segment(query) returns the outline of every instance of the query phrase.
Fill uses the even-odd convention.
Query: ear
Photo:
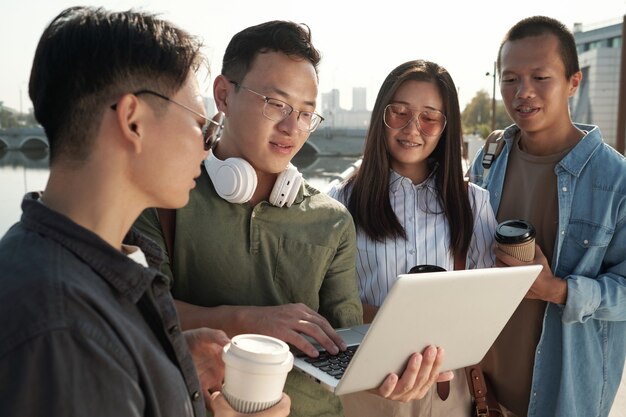
[[[222,75],[216,76],[213,86],[213,95],[218,111],[223,112],[228,117],[228,104],[227,100],[228,94],[233,86],[227,78]]]
[[[579,71],[572,75],[570,79],[569,98],[573,96],[577,90],[582,80],[582,73],[583,72]]]
[[[147,106],[143,106],[136,96],[132,94],[126,94],[116,103],[116,118],[122,138],[126,146],[130,147],[134,153],[140,153],[142,149],[143,143],[145,136],[145,114]]]

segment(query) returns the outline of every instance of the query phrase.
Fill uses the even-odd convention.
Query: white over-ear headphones
[[[204,161],[205,168],[219,196],[229,202],[241,204],[250,200],[257,186],[257,177],[254,169],[245,159],[232,157],[223,161],[218,159],[210,149],[208,157]],[[295,166],[290,163],[284,172],[280,173],[270,194],[269,201],[272,205],[279,207],[285,206],[290,207],[294,201],[302,182],[302,175]]]

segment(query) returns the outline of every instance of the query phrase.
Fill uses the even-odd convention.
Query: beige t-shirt
[[[530,222],[536,229],[536,242],[541,248],[547,259],[551,264],[558,228],[558,217],[557,178],[554,170],[556,165],[568,153],[569,149],[557,154],[545,156],[536,156],[528,154],[519,148],[519,135],[515,138],[509,157],[500,205],[496,217],[498,222],[510,219],[522,219]],[[524,299],[511,318],[482,362],[484,372],[488,376],[499,403],[518,416],[526,416],[528,408],[531,387],[535,350],[541,335],[546,301]]]

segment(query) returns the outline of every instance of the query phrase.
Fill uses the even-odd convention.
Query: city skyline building
[[[352,111],[367,111],[366,101],[367,95],[367,91],[366,87],[353,87],[352,94]]]
[[[623,38],[623,23],[617,23],[584,31],[581,24],[575,24],[573,30],[578,51],[580,67],[583,75],[579,88],[570,101],[572,118],[575,122],[591,124],[599,126],[605,142],[614,147],[616,146],[620,76],[621,54]]]
[[[353,103],[352,110],[343,109],[340,105],[340,92],[337,88],[322,94],[322,102],[321,107],[322,115],[325,119],[323,126],[330,128],[367,129],[372,111],[367,110],[366,105],[366,87],[353,87]]]
[[[332,112],[335,112],[341,109],[340,104],[340,90],[335,88],[326,93],[322,93],[322,110],[321,108],[323,114],[328,114]]]

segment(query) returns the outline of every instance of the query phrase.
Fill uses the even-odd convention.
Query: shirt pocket
[[[603,259],[605,253],[614,233],[614,229],[600,225],[581,221],[573,221],[569,224],[564,242],[563,249],[559,261],[564,268],[558,268],[564,270],[567,274],[590,276],[597,276],[602,263],[598,261]]]
[[[332,259],[335,250],[331,248],[290,239],[282,237],[279,244],[276,273],[274,278],[275,284],[281,298],[290,303],[303,303],[317,311],[319,307],[319,292]]]

